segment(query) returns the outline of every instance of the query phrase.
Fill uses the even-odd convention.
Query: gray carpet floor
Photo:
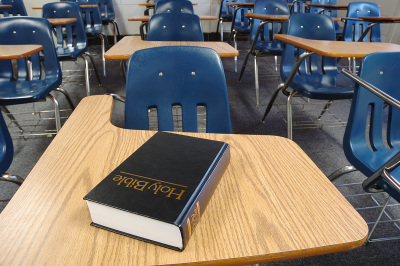
[[[234,71],[234,61],[231,57],[222,59],[226,75],[229,97],[233,134],[254,134],[286,136],[285,107],[285,96],[280,93],[274,106],[263,124],[259,123],[272,93],[280,82],[279,72],[275,70],[274,57],[264,57],[259,60],[260,86],[260,106],[256,107],[255,100],[253,59],[251,55],[246,70],[241,82],[238,81],[239,74]],[[347,120],[350,104],[349,100],[334,102],[330,108],[329,114],[324,115],[324,119],[327,124],[321,127],[313,127],[309,125],[305,128],[294,128],[293,139],[308,155],[327,176],[340,167],[348,165],[342,146],[342,141],[345,127],[336,124]],[[396,251],[400,241],[395,241],[376,242],[352,251],[273,263],[279,265],[400,265]],[[53,139],[52,135],[37,137],[18,137],[19,133],[17,127],[6,118],[13,137],[15,151],[13,162],[8,172],[25,178],[38,160],[43,152]],[[366,195],[362,190],[360,184],[350,186],[340,187],[341,183],[361,183],[365,178],[361,173],[355,172],[333,182],[345,196],[356,193],[362,195],[355,197],[351,196],[347,198],[355,208],[381,204],[386,195]],[[63,67],[63,86],[71,95],[75,105],[86,95],[84,81],[84,70],[83,59],[76,62],[64,62]],[[107,61],[107,77],[103,79],[100,87],[91,70],[91,88],[92,94],[116,93],[124,95],[125,91],[124,81],[118,61]],[[306,120],[310,121],[310,117],[318,115],[324,103],[314,101],[310,103],[302,98],[295,98],[295,122]],[[8,107],[15,115],[18,121],[22,124],[24,119],[30,120],[38,115],[32,115],[37,110],[52,110],[52,103],[48,101]],[[15,184],[0,181],[0,212],[4,209],[8,202],[18,188]],[[112,121],[115,125],[123,127],[123,103],[115,102]],[[387,224],[379,227],[376,236],[400,235],[400,231],[392,224]],[[248,41],[242,40],[239,44],[240,55],[238,59],[239,72],[249,45]],[[45,120],[40,126],[33,127],[33,131],[54,130],[54,120]],[[67,103],[61,94],[54,92],[64,111],[65,120],[71,112]],[[359,211],[366,221],[373,221],[377,216],[377,208],[365,211]],[[94,55],[98,69],[102,69],[99,58],[99,46],[93,46],[89,49]],[[400,210],[398,206],[392,206],[389,211],[393,217],[399,218]],[[32,130],[28,126],[24,126],[25,131]]]

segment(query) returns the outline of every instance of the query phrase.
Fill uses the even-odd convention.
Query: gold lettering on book
[[[177,200],[180,200],[185,191],[185,190],[174,187],[175,186],[188,188],[185,186],[155,179],[144,177],[137,175],[121,172],[123,174],[127,174],[133,176],[139,177],[148,180],[157,181],[154,183],[147,181],[139,180],[131,177],[127,177],[122,175],[114,175],[113,181],[119,182],[116,184],[120,186],[120,185],[137,190],[142,191],[147,187],[148,190],[153,190],[153,194],[157,194],[161,193],[165,194],[165,197],[171,197]]]
[[[195,227],[196,227],[200,220],[201,213],[200,212],[200,206],[198,200],[192,214],[187,218],[187,222],[189,234],[189,238],[191,236],[194,231]]]

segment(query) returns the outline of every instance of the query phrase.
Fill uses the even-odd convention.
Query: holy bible
[[[164,132],[157,132],[104,179],[85,196],[92,220],[91,225],[144,241],[181,251],[185,248],[208,203],[230,160],[230,151],[228,143]]]

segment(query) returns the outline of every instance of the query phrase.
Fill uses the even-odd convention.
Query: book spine
[[[230,149],[228,144],[225,144],[222,149],[222,151],[212,167],[214,168],[210,173],[207,181],[200,192],[199,191],[198,196],[189,209],[186,216],[185,215],[180,223],[180,229],[182,234],[183,246],[183,250],[186,246],[197,225],[199,222],[201,217],[204,212],[207,205],[230,161]]]

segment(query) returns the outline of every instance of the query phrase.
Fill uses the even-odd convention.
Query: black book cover
[[[99,224],[93,221],[93,225],[142,240],[179,250],[183,250],[189,238],[200,219],[201,215],[229,162],[230,155],[229,150],[229,145],[223,142],[204,139],[163,132],[158,132],[147,141],[104,179],[84,197],[85,200],[108,206],[126,212],[135,214],[177,226],[181,232],[183,242],[182,247],[175,247],[164,244],[154,239],[150,240],[137,235],[132,235],[120,230]]]

